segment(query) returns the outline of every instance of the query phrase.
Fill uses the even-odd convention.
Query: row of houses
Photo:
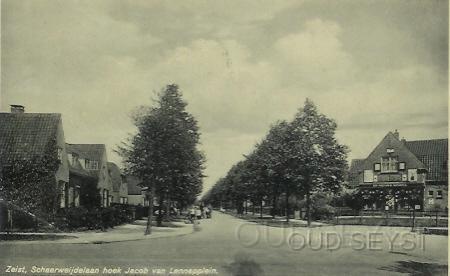
[[[395,130],[394,132],[389,132],[371,152],[365,159],[353,159],[350,164],[349,183],[352,188],[358,190],[362,196],[365,209],[380,210],[409,210],[413,209],[423,211],[448,210],[448,139],[439,139],[408,141],[404,138],[400,139],[399,131]]]
[[[55,174],[57,186],[60,196],[60,208],[90,205],[89,199],[81,195],[81,187],[85,185],[99,191],[100,203],[102,207],[107,207],[113,204],[146,205],[144,193],[139,185],[140,181],[136,177],[124,175],[116,164],[108,161],[106,146],[102,144],[77,144],[67,143],[65,139],[61,114],[53,113],[26,113],[24,107],[20,105],[11,105],[11,112],[0,113],[0,174],[2,169],[14,160],[41,156],[46,152],[52,141],[56,141],[57,155],[53,157],[59,159],[59,167]]]

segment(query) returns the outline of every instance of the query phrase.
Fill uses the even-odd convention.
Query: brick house
[[[124,177],[121,172],[119,168],[116,164],[112,162],[108,162],[107,164],[108,166],[108,170],[110,178],[112,182],[113,191],[112,192],[112,203],[127,204],[128,202],[128,187],[127,183],[123,181]]]
[[[96,188],[97,186],[98,178],[96,174],[86,170],[82,164],[82,160],[78,159],[75,153],[72,152],[68,154],[70,155],[69,162],[69,182],[72,186],[79,187],[80,191],[80,195],[76,200],[68,206],[99,206],[94,202],[88,202],[93,200],[85,196],[86,192],[84,192],[90,188]],[[67,151],[71,150],[66,145]]]
[[[53,142],[56,141],[57,151],[57,156],[55,156],[59,161],[59,166],[55,174],[55,189],[60,190],[60,197],[58,200],[61,207],[66,207],[69,201],[77,197],[77,187],[69,185],[69,165],[65,145],[65,141],[61,114],[55,113],[25,113],[25,107],[18,105],[11,105],[11,113],[0,113],[0,173],[5,167],[10,165],[14,160],[25,159],[30,159],[37,156],[42,156],[48,149]]]
[[[75,176],[75,168],[82,172],[87,172],[88,175],[95,179],[97,189],[98,187],[101,199],[101,207],[108,207],[112,201],[113,191],[112,183],[108,171],[106,149],[105,144],[66,144],[66,146],[69,162],[73,173]]]
[[[448,139],[441,139],[410,141],[399,139],[399,133],[395,131],[387,134],[365,159],[355,159],[351,162],[349,174],[349,184],[360,192],[364,199],[366,209],[387,210],[408,210],[413,208],[426,211],[438,209],[447,210],[448,179]]]

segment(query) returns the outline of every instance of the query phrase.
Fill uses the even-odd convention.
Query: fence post
[[[412,216],[412,230],[410,231],[414,232],[415,226],[415,209],[413,209]]]
[[[436,210],[436,227],[438,227],[438,210]]]
[[[9,212],[9,232],[12,232],[13,226],[14,226],[13,221],[13,210],[12,209],[8,210]]]

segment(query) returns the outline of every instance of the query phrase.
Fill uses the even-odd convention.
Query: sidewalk
[[[289,218],[289,223],[286,223],[286,218],[281,216],[276,216],[273,218],[270,216],[264,215],[263,218],[260,218],[260,215],[255,213],[255,215],[251,214],[238,215],[233,212],[226,212],[226,214],[229,214],[237,218],[269,226],[276,227],[307,227],[307,221],[305,220]],[[322,222],[312,221],[311,224],[312,227],[317,227],[329,225]]]
[[[67,233],[15,233],[13,234],[34,235],[41,236],[39,235],[52,236],[53,239],[29,240],[10,240],[0,241],[0,244],[12,243],[29,244],[56,243],[61,244],[97,244],[118,242],[142,240],[160,238],[173,237],[186,235],[194,232],[192,224],[186,224],[183,222],[172,222],[170,223],[176,227],[152,227],[152,234],[148,235],[144,235],[146,224],[146,220],[138,220],[131,224],[126,224],[114,227],[113,229],[109,229],[105,232],[97,231],[73,232]]]

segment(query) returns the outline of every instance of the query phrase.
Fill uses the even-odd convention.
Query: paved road
[[[195,233],[186,236],[117,243],[80,245],[72,244],[0,244],[0,275],[4,275],[8,265],[25,266],[29,276],[32,266],[57,267],[83,266],[103,269],[120,267],[123,273],[129,268],[149,268],[148,275],[152,275],[152,269],[160,268],[165,269],[167,273],[172,269],[201,268],[215,268],[220,275],[405,275],[400,272],[428,271],[434,275],[446,275],[447,263],[447,237],[439,236],[425,236],[412,234],[404,228],[344,227],[320,227],[309,230],[305,228],[290,229],[270,228],[245,222],[236,218],[215,212],[212,220],[203,220]],[[307,238],[312,238],[309,246]]]

